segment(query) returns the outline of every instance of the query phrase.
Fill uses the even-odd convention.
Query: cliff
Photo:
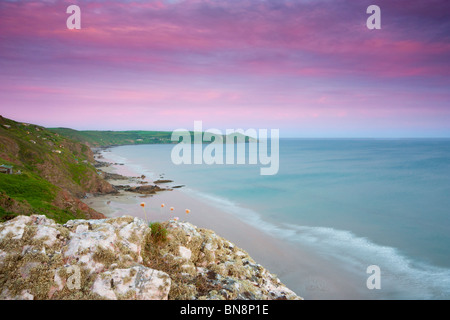
[[[12,166],[13,174],[0,173],[0,220],[6,220],[20,214],[43,214],[59,222],[65,222],[69,219],[78,218],[104,218],[104,215],[86,206],[80,199],[87,193],[111,193],[116,191],[113,186],[99,176],[94,166],[94,158],[92,152],[88,146],[65,137],[37,125],[17,122],[0,116],[0,165]]]
[[[186,222],[170,221],[148,225],[141,219],[128,216],[96,220],[71,220],[63,225],[41,215],[19,216],[0,225],[0,299],[206,299],[302,299],[279,281],[277,277],[258,264],[243,250],[209,230],[198,228]]]

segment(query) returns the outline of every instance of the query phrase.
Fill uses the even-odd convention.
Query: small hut
[[[13,167],[8,165],[0,165],[0,173],[9,174],[13,174]]]

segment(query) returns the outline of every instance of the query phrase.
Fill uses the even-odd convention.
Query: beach
[[[166,190],[150,195],[145,195],[122,190],[117,194],[113,194],[87,197],[83,201],[91,207],[109,217],[128,215],[135,216],[150,221],[166,221],[174,217],[202,228],[209,229],[232,242],[250,254],[254,260],[278,276],[282,283],[305,299],[349,299],[378,298],[375,291],[372,296],[368,295],[364,275],[355,282],[355,277],[345,270],[335,265],[325,257],[321,257],[310,251],[277,238],[273,237],[255,226],[248,224],[227,212],[209,204],[179,189]],[[98,168],[105,172],[131,177],[127,180],[108,180],[112,185],[125,185],[136,186],[153,184],[148,178],[140,179],[142,173],[136,172],[125,163],[118,164],[108,160],[108,152],[97,152],[96,156],[102,155],[100,161],[113,163],[108,166]],[[145,202],[145,210],[140,206],[141,202]],[[191,210],[187,215],[186,209]]]

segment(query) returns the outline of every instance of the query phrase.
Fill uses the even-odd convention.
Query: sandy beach
[[[360,291],[365,290],[365,281],[355,285],[355,279],[350,277],[347,272],[331,265],[329,261],[304,249],[276,238],[243,221],[229,213],[212,206],[179,189],[174,189],[170,191],[162,191],[152,195],[145,195],[121,190],[119,194],[94,196],[83,199],[86,204],[109,217],[128,215],[135,216],[152,221],[165,221],[175,217],[193,224],[202,228],[210,229],[234,243],[239,247],[248,252],[254,260],[278,276],[281,281],[300,296],[306,299],[362,299]],[[111,164],[110,166],[98,168],[102,171],[135,177],[139,178],[140,174],[132,171],[124,164]],[[128,180],[108,180],[112,185],[139,185],[135,178]],[[108,162],[107,153],[99,160]],[[145,212],[139,204],[145,202]],[[189,214],[185,213],[187,209],[191,210]],[[152,180],[146,182],[152,185]]]

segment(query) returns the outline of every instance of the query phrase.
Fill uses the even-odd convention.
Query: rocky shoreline
[[[173,180],[165,179],[164,180],[162,174],[160,178],[152,182],[154,184],[149,184],[145,175],[137,176],[125,176],[114,172],[110,172],[104,169],[111,167],[111,166],[124,165],[123,163],[115,163],[104,161],[99,161],[105,159],[101,153],[103,151],[108,150],[108,146],[103,148],[97,148],[94,150],[95,166],[98,172],[104,180],[108,181],[115,189],[119,193],[121,190],[145,195],[152,195],[162,191],[171,191],[175,188],[180,188],[185,186],[183,185],[178,185],[166,187],[160,186],[160,184],[164,184],[173,183]]]
[[[253,260],[246,252],[213,232],[175,219],[163,223],[159,226],[166,231],[166,238],[163,242],[144,220],[130,216],[93,220],[71,220],[62,226],[44,216],[17,216],[0,225],[0,299],[132,299],[184,299],[188,300],[203,299],[211,300],[228,299],[263,300],[272,299],[302,299],[281,283],[279,279]]]

